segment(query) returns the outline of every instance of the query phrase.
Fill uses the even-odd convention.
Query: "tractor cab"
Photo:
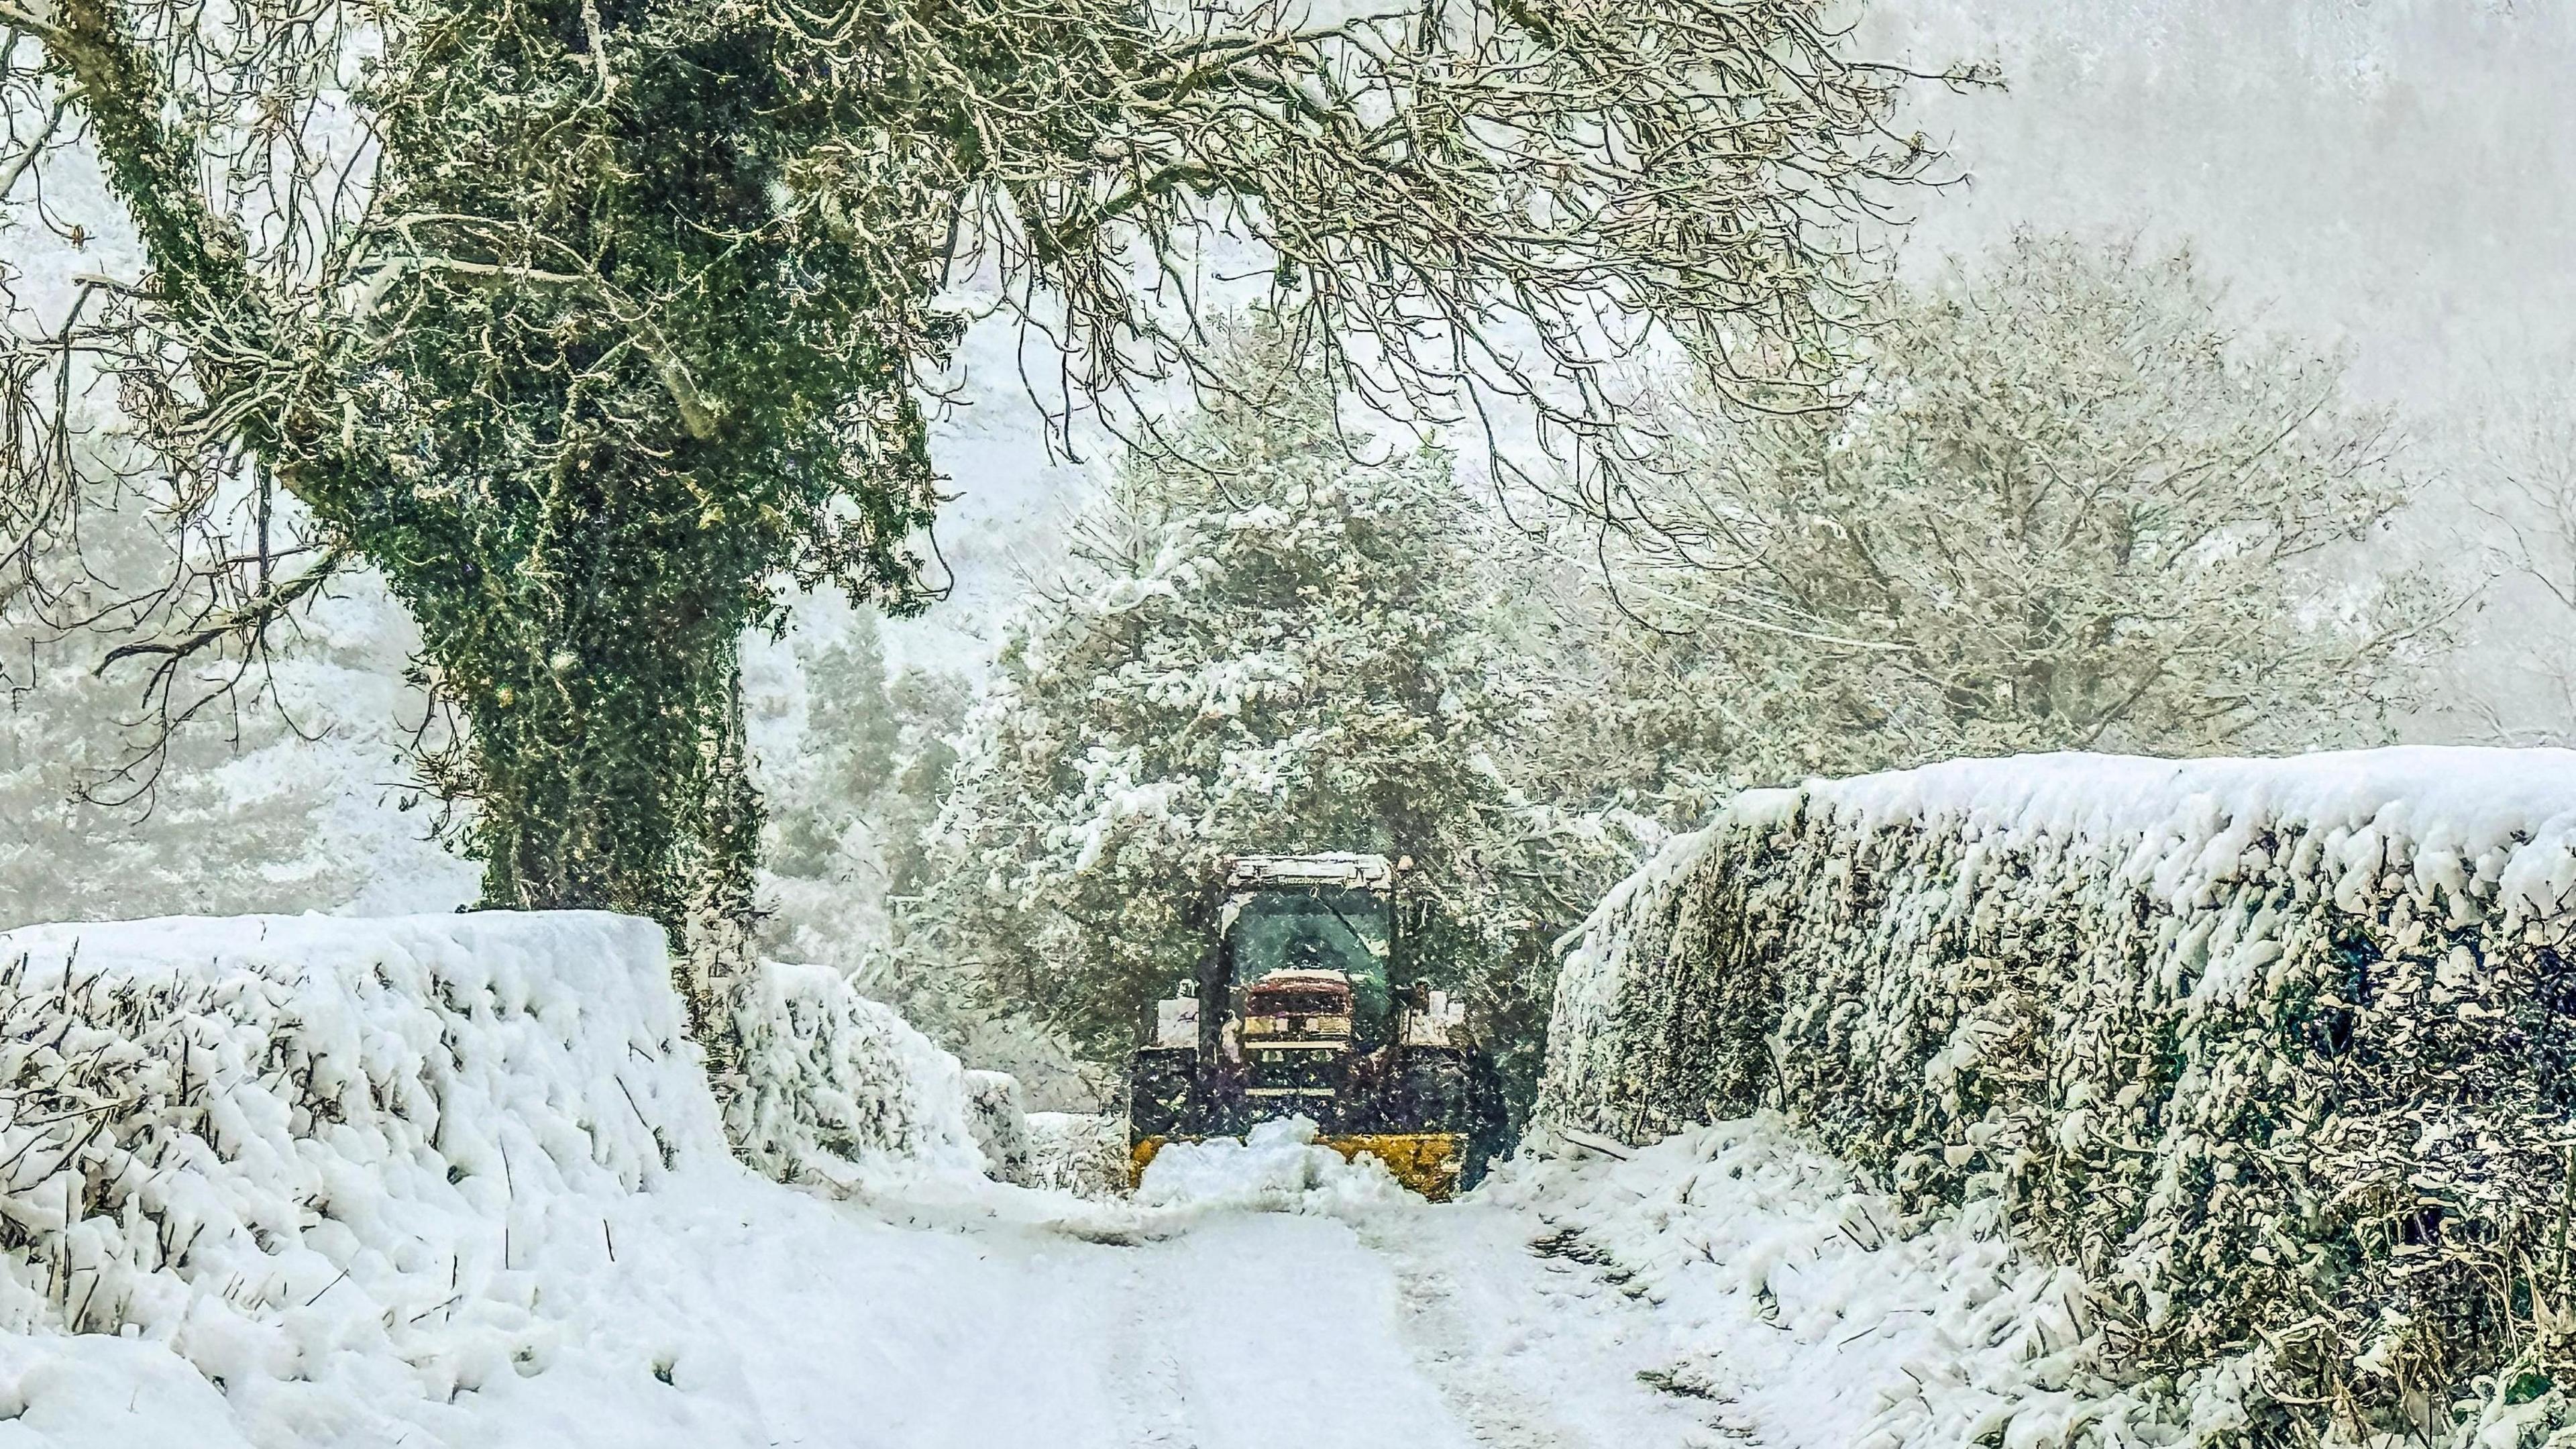
[[[1328,1120],[1356,1055],[1382,1048],[1388,1040],[1394,998],[1388,982],[1395,934],[1391,870],[1381,856],[1317,856],[1313,857],[1242,857],[1229,862],[1219,926],[1218,960],[1230,990],[1216,1048],[1220,1060],[1241,1066],[1246,1097]]]

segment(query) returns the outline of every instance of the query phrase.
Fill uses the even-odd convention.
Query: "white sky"
[[[1962,193],[1928,203],[1915,243],[1926,251],[1976,245],[2018,226],[2132,228],[2157,241],[2187,239],[2247,299],[2275,300],[2280,322],[2354,347],[2356,387],[2386,401],[2441,408],[2478,392],[2494,370],[2522,379],[2543,359],[2565,356],[2576,296],[2576,136],[2576,9],[2542,0],[1888,0],[1866,30],[1873,48],[1923,64],[1963,54],[2002,62],[2009,94],[1926,98],[1927,129],[1948,137],[1974,179]]]

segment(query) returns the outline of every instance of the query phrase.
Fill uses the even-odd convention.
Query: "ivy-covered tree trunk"
[[[444,683],[459,695],[471,732],[451,784],[476,805],[469,843],[485,865],[484,902],[502,908],[589,908],[628,911],[679,927],[689,902],[682,867],[699,785],[708,782],[733,704],[732,637],[749,619],[733,617],[685,631],[574,619],[501,653],[432,637],[429,653],[448,671]],[[639,604],[610,595],[583,611],[604,613]]]
[[[648,916],[665,926],[692,1032],[720,1089],[730,1084],[738,1055],[731,1007],[753,959],[762,801],[750,780],[733,634],[681,651],[615,633],[578,652],[568,641],[547,656],[555,664],[493,684],[466,702],[472,731],[457,788],[474,796],[473,848],[485,863],[483,905],[503,909],[601,909]]]
[[[705,742],[707,771],[687,852],[690,899],[680,967],[680,986],[691,1013],[693,1034],[706,1052],[708,1072],[721,1100],[730,1099],[742,1082],[742,1040],[736,1008],[754,965],[759,917],[756,894],[763,821],[762,800],[748,773],[748,751],[738,667],[727,667],[728,684],[718,730]]]

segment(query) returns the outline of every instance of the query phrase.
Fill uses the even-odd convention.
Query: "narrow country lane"
[[[1672,1361],[1674,1349],[1651,1304],[1623,1293],[1596,1268],[1532,1250],[1548,1226],[1517,1210],[1484,1204],[1432,1205],[1407,1201],[1333,1215],[1222,1208],[1104,1231],[1010,1222],[903,1228],[909,1243],[878,1243],[879,1223],[856,1223],[858,1279],[825,1311],[853,1318],[850,1332],[919,1346],[871,1374],[799,1366],[796,1356],[774,1359],[763,1399],[794,1400],[833,1380],[843,1414],[799,1408],[800,1445],[1068,1449],[1640,1449],[1726,1443],[1706,1401],[1659,1391],[1642,1378]],[[839,1270],[808,1259],[802,1270],[818,1285]]]
[[[625,1201],[613,1221],[571,1220],[538,1238],[523,1263],[563,1333],[544,1362],[360,1436],[317,1441],[488,1449],[1616,1449],[1836,1449],[2022,1390],[2035,1355],[2023,1326],[2055,1322],[2050,1276],[1969,1223],[1864,1247],[1888,1211],[1829,1160],[1757,1122],[1686,1133],[1625,1163],[1556,1159],[1517,1164],[1500,1187],[1434,1206],[1381,1183],[1306,1179],[1301,1187],[1103,1203],[976,1182],[868,1181],[840,1198],[726,1173]]]

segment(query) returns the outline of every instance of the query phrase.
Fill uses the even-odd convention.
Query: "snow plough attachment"
[[[1430,1201],[1448,1201],[1458,1188],[1466,1159],[1467,1137],[1462,1133],[1318,1135],[1314,1145],[1333,1150],[1349,1161],[1364,1153],[1381,1161],[1400,1184]],[[1191,1138],[1149,1137],[1137,1140],[1131,1150],[1131,1185],[1141,1182],[1146,1168],[1162,1148],[1172,1142],[1203,1140]]]
[[[1428,1199],[1443,1200],[1474,1177],[1484,1155],[1498,1148],[1503,1118],[1498,1080],[1488,1057],[1470,1040],[1463,1009],[1425,983],[1391,986],[1404,957],[1398,898],[1403,871],[1380,855],[1244,856],[1226,862],[1213,946],[1173,997],[1159,1002],[1131,1064],[1129,1106],[1132,1175],[1136,1181],[1167,1143],[1237,1136],[1257,1122],[1302,1115],[1318,1124],[1317,1143],[1350,1158],[1365,1152],[1383,1162],[1400,1182]]]

